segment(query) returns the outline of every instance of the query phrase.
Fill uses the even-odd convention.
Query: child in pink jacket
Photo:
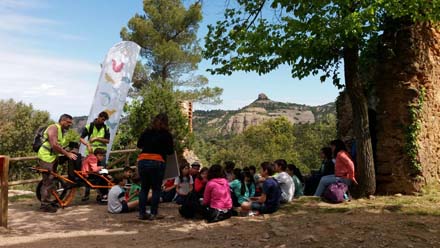
[[[232,213],[232,202],[230,190],[228,182],[224,177],[223,169],[220,165],[216,164],[210,167],[208,171],[208,182],[205,189],[203,201],[203,205],[206,206],[205,217],[208,223],[215,222],[230,218]]]

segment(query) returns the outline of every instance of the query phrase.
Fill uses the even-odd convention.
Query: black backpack
[[[34,139],[32,144],[32,148],[34,152],[38,152],[43,143],[48,139],[45,139],[44,137],[44,133],[48,126],[46,126],[38,128],[35,134]]]
[[[89,127],[88,131],[86,127],[83,128],[86,129],[88,132],[88,136],[86,136],[90,139],[91,134],[93,133],[94,124],[93,120],[89,125]]]
[[[179,213],[180,213],[182,217],[190,219],[195,217],[201,207],[201,206],[198,195],[196,193],[192,192],[190,192],[186,197],[182,205],[179,209]]]
[[[93,120],[89,125],[89,129],[87,130],[85,126],[84,129],[86,129],[88,132],[88,136],[86,137],[90,138],[90,137],[93,132],[93,128],[95,128],[95,125]],[[107,125],[105,124],[104,123],[103,127],[106,132],[108,129]]]

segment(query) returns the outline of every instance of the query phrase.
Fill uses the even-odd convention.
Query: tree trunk
[[[364,87],[359,78],[359,61],[358,46],[346,46],[344,49],[344,70],[346,90],[351,102],[353,118],[353,128],[356,141],[356,171],[355,176],[359,184],[354,189],[354,195],[358,197],[364,197],[375,193],[376,189],[376,185],[371,137],[369,129],[368,109],[367,98],[364,91]]]

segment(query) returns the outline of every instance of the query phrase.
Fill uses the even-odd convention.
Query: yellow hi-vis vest
[[[55,161],[60,154],[54,151],[53,150],[48,140],[48,136],[47,132],[50,126],[52,126],[51,124],[44,132],[43,136],[45,141],[42,145],[38,151],[38,158],[43,161],[49,163],[51,163]],[[67,146],[65,138],[62,131],[61,125],[57,123],[58,124],[52,124],[57,127],[58,133],[58,144],[63,147]]]
[[[98,132],[98,128],[94,125],[92,125],[93,130],[90,130],[90,124],[88,124],[84,127],[86,128],[88,133],[89,133],[89,140],[92,138],[103,138],[105,137],[105,133],[107,129],[107,127],[105,124]],[[90,143],[94,152],[96,148],[103,148],[101,149],[107,150],[107,144],[103,143],[99,141],[95,141]],[[86,155],[88,154],[88,150],[86,148]]]

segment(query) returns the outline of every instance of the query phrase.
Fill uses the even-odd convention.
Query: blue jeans
[[[251,205],[251,210],[259,211],[260,214],[270,214],[276,212],[278,209],[279,208],[275,206],[271,207],[267,207],[264,203],[254,202],[252,202]]]
[[[165,171],[165,163],[159,161],[151,160],[140,160],[138,163],[138,171],[141,181],[141,190],[139,196],[139,213],[140,217],[145,216],[148,194],[151,187],[152,191],[151,210],[151,214],[157,215],[159,202],[160,201],[161,187]]]
[[[330,175],[324,176],[320,179],[319,184],[315,192],[314,196],[318,196],[319,197],[323,194],[324,190],[329,186],[327,185],[333,184],[331,183],[341,182],[349,186],[351,185],[351,180],[346,178],[341,177],[337,177],[333,174],[334,175]]]

